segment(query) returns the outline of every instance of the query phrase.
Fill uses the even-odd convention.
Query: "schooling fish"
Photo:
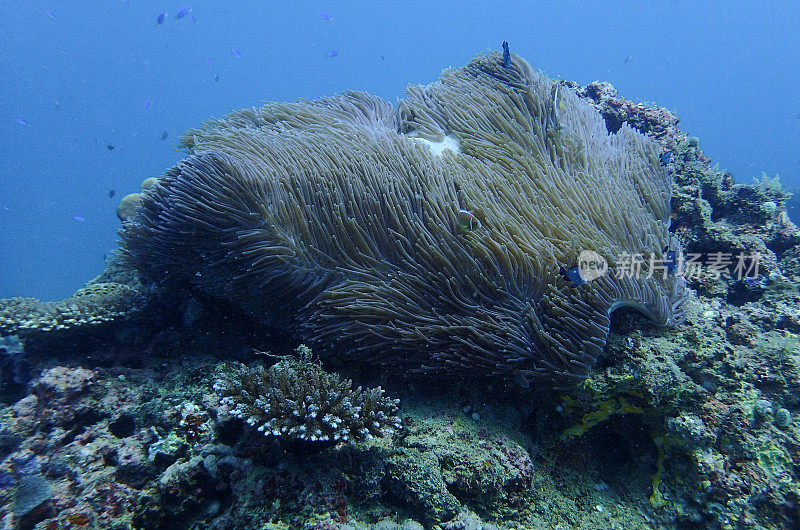
[[[673,162],[673,157],[671,152],[670,151],[666,151],[660,155],[660,162],[662,166],[666,166],[671,163]]]
[[[234,48],[232,48],[231,51],[234,56],[238,58],[241,58],[242,54],[241,53],[238,49]]]
[[[339,54],[338,50],[333,50],[329,52],[328,57],[331,58],[338,56]]]
[[[168,130],[167,132],[166,130],[161,133],[160,137],[162,141],[167,139],[168,134]]]
[[[508,42],[505,40],[502,44],[503,51],[503,55],[502,64],[506,69],[510,66],[511,62],[509,47]]]
[[[168,15],[169,14],[165,11],[159,14],[157,18],[157,24],[160,25],[165,21]]]
[[[189,15],[191,11],[191,7],[185,6],[178,11],[176,15],[176,19],[182,19]]]
[[[107,144],[106,148],[110,151],[114,150],[115,148],[116,147],[112,144]]]
[[[116,194],[115,190],[111,189],[108,192],[108,198],[113,198]]]
[[[75,215],[71,218],[74,220],[80,222],[85,222],[86,220],[86,218],[80,215]]]

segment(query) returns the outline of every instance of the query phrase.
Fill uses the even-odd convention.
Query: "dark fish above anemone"
[[[397,106],[359,91],[333,97],[245,109],[186,133],[182,143],[191,153],[146,191],[134,217],[123,224],[122,245],[128,260],[150,281],[200,291],[234,304],[268,325],[283,327],[328,357],[402,367],[405,371],[443,376],[482,377],[493,375],[537,385],[566,386],[585,378],[606,344],[611,312],[626,305],[638,309],[659,325],[671,325],[681,320],[686,285],[680,273],[658,274],[619,274],[619,256],[644,253],[664,262],[681,249],[669,232],[671,182],[655,142],[626,125],[610,134],[601,115],[567,88],[533,70],[528,63],[514,54],[481,54],[463,68],[446,70],[436,84],[408,87],[408,97]],[[581,282],[574,268],[581,251],[592,251],[608,263],[606,275]]]

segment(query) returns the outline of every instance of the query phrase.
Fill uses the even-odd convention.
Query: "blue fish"
[[[670,151],[666,151],[660,155],[660,162],[662,166],[666,166],[671,163],[673,162],[673,157],[671,152]]]
[[[327,21],[332,21],[333,19],[331,15],[329,13],[325,12],[321,12],[320,14],[320,18]]]
[[[339,54],[338,50],[333,50],[328,53],[328,57],[331,58],[338,56]]]
[[[17,118],[16,120],[19,124],[23,125],[27,125],[29,124],[28,121],[22,118]]]
[[[214,78],[215,82],[219,82],[220,78],[220,75],[219,74],[215,74]]]
[[[579,268],[580,267],[576,266],[569,269],[565,269],[564,267],[559,268],[561,273],[564,278],[572,282],[573,287],[577,287],[586,283],[586,282],[580,274]]]
[[[157,18],[157,24],[159,25],[163,24],[163,23],[168,15],[169,14],[165,11],[159,14]]]
[[[678,268],[676,251],[667,249],[669,248],[667,247],[664,248],[665,256],[663,263],[668,274],[675,274]]]
[[[85,222],[86,220],[86,218],[80,215],[75,215],[71,218],[74,220],[80,222]]]
[[[146,109],[150,109],[152,102],[150,100],[146,100],[144,103],[145,110]]]
[[[234,56],[238,58],[241,58],[241,53],[238,49],[234,48],[232,48],[231,51]]]
[[[56,19],[54,12],[51,10],[49,10],[45,12],[48,17],[54,20]]]
[[[182,19],[186,17],[191,12],[191,8],[187,6],[183,6],[177,13],[176,18],[178,19]]]
[[[510,66],[511,62],[509,47],[508,42],[505,40],[502,44],[503,51],[503,55],[502,64],[506,69]]]

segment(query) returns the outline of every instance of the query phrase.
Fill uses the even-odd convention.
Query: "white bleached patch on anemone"
[[[433,154],[440,157],[445,150],[449,150],[456,154],[460,154],[461,152],[459,143],[457,139],[451,136],[445,135],[442,141],[436,142],[423,138],[414,138],[412,139],[430,148]]]

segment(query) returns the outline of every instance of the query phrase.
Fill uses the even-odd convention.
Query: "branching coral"
[[[311,361],[307,355],[302,360],[289,356],[267,369],[260,365],[250,367],[240,364],[233,365],[230,371],[215,383],[214,388],[222,395],[221,404],[230,408],[230,414],[243,420],[269,437],[309,442],[332,443],[363,440],[392,433],[401,421],[395,416],[398,401],[384,396],[384,391],[379,387],[371,389],[352,388],[352,381],[324,371],[319,363]],[[302,346],[297,350],[300,355],[309,351]]]
[[[685,288],[681,274],[663,274],[644,263],[641,273],[620,275],[619,256],[643,254],[659,261],[681,248],[668,231],[671,180],[660,163],[658,144],[626,125],[609,134],[599,113],[567,88],[539,74],[517,56],[506,66],[498,53],[479,55],[464,68],[445,71],[437,84],[411,87],[398,108],[365,93],[349,92],[336,97],[243,110],[187,133],[183,141],[192,154],[166,173],[147,191],[134,219],[125,222],[121,242],[128,258],[147,279],[200,290],[238,305],[266,323],[288,329],[327,354],[418,371],[477,376],[504,375],[562,386],[585,378],[607,339],[611,310],[632,305],[657,323],[670,326],[681,319]],[[595,251],[609,263],[609,274],[577,287],[562,272],[575,266],[581,250]]]

